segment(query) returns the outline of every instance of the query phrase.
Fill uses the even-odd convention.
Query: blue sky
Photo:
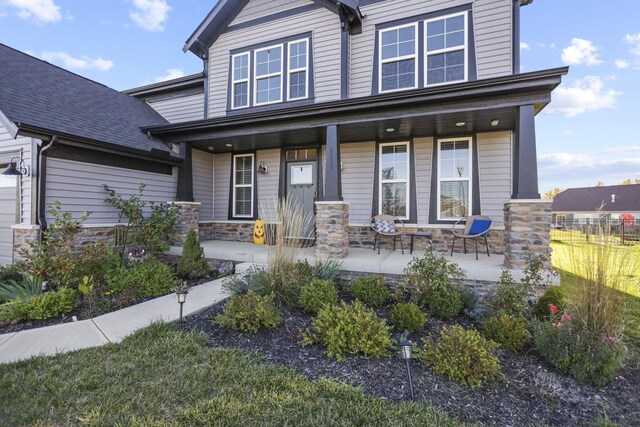
[[[627,178],[640,178],[640,139],[633,130],[635,121],[640,119],[640,2],[629,0],[604,1],[598,0],[535,0],[533,4],[522,9],[521,47],[523,72],[568,65],[571,69],[563,84],[554,94],[554,101],[536,118],[541,192],[556,187],[562,188],[594,185],[599,181],[609,184],[616,184]],[[164,78],[201,72],[202,62],[193,55],[182,53],[183,43],[214,5],[214,0],[0,0],[0,42],[44,59],[119,90],[155,82]]]

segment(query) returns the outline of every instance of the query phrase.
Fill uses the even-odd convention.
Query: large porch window
[[[396,143],[381,143],[379,146],[379,159],[380,163],[379,168],[379,198],[380,214],[384,214],[396,216],[402,219],[409,219],[409,185],[410,167],[409,146],[409,142],[398,142]]]
[[[438,220],[456,220],[470,215],[472,203],[472,184],[471,180],[472,174],[472,138],[455,138],[451,139],[438,139]]]
[[[233,209],[233,217],[240,218],[253,218],[254,196],[254,154],[241,154],[233,156],[233,199],[232,203]]]

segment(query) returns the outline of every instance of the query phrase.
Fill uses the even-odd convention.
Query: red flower
[[[567,321],[570,320],[570,316],[565,314],[561,316],[561,320],[563,321]]]
[[[558,310],[558,309],[555,305],[551,304],[548,304],[548,306],[552,314],[557,314]]]

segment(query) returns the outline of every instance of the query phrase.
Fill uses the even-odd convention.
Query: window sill
[[[277,102],[267,104],[263,104],[256,106],[232,109],[226,111],[227,116],[232,116],[241,115],[259,112],[276,110],[308,105],[311,105],[315,103],[315,97],[289,101]]]

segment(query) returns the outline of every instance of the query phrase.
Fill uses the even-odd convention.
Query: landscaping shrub
[[[464,307],[464,303],[460,290],[450,285],[446,285],[439,282],[434,282],[430,285],[430,289],[425,293],[426,303],[429,313],[435,317],[445,320],[453,318],[459,315]]]
[[[44,320],[62,316],[74,310],[77,305],[77,294],[75,290],[65,287],[63,287],[56,291],[47,292],[37,296],[24,300],[18,299],[8,303],[0,305],[0,322],[28,320]]]
[[[501,373],[501,365],[494,353],[499,345],[485,338],[475,330],[467,330],[458,325],[444,327],[441,331],[440,338],[434,343],[428,340],[424,340],[425,347],[419,354],[419,359],[431,367],[435,373],[447,376],[450,380],[473,387],[480,387],[487,381],[498,377]]]
[[[86,276],[91,278],[98,288],[103,288],[107,283],[108,279],[120,265],[121,257],[119,253],[111,248],[105,241],[94,241],[90,245],[82,246],[77,252],[77,262],[75,274],[77,275],[76,283]]]
[[[384,278],[379,276],[369,276],[365,277],[359,277],[355,279],[348,285],[347,290],[351,296],[370,307],[381,307],[387,302],[390,296],[390,293],[384,281]]]
[[[319,279],[333,281],[338,278],[342,264],[343,263],[334,259],[328,259],[326,260],[318,260],[315,265],[313,271],[313,276]]]
[[[11,265],[0,266],[0,283],[6,283],[12,281],[20,282],[23,278],[22,274],[24,265],[14,264],[9,264]]]
[[[272,296],[261,296],[250,290],[248,293],[232,296],[227,303],[223,314],[217,315],[213,322],[221,326],[244,332],[255,333],[262,327],[273,329],[277,327],[282,321],[282,317],[274,303]]]
[[[115,294],[126,304],[134,301],[140,298],[164,295],[172,291],[180,282],[180,281],[173,273],[170,267],[153,258],[150,258],[144,261],[132,264],[131,268],[120,267],[109,280],[109,285]]]
[[[21,274],[21,280],[10,280],[5,283],[0,283],[0,301],[11,301],[17,299],[26,300],[30,298],[42,294],[42,279],[36,277],[28,274]]]
[[[349,304],[343,301],[337,305],[325,305],[319,312],[303,339],[302,344],[306,345],[316,342],[326,345],[326,352],[329,357],[333,357],[340,361],[345,361],[345,354],[360,354],[378,357],[388,355],[393,343],[390,336],[389,329],[384,320],[378,317],[374,311],[366,307],[359,301],[355,301]]]
[[[259,293],[270,286],[266,283],[271,280],[267,271],[260,268],[251,267],[250,269],[243,274],[237,274],[226,277],[223,283],[223,287],[235,293],[244,293],[252,291]]]
[[[209,272],[209,267],[205,258],[203,248],[200,246],[196,230],[190,229],[187,234],[183,248],[182,255],[177,265],[177,273],[179,277],[193,279],[197,279],[206,276]]]
[[[492,317],[482,325],[482,330],[485,336],[498,344],[502,347],[513,352],[517,352],[521,351],[523,346],[532,338],[527,328],[527,323],[523,318],[503,313]]]
[[[514,316],[527,317],[530,311],[528,300],[533,290],[527,282],[519,282],[514,279],[509,270],[504,269],[499,279],[496,290],[492,295],[487,298],[486,303],[494,313],[502,313]]]
[[[413,332],[421,330],[426,322],[426,317],[420,308],[420,307],[413,303],[396,303],[390,311],[390,319],[391,323],[397,330]]]
[[[532,313],[538,320],[549,320],[550,316],[549,303],[559,308],[559,311],[563,312],[565,307],[566,294],[563,288],[556,286],[552,286],[547,288],[542,296],[538,300],[533,308]]]
[[[338,300],[338,293],[335,284],[329,280],[315,279],[307,284],[302,286],[298,303],[302,309],[308,312],[316,313],[325,305],[335,305]]]

